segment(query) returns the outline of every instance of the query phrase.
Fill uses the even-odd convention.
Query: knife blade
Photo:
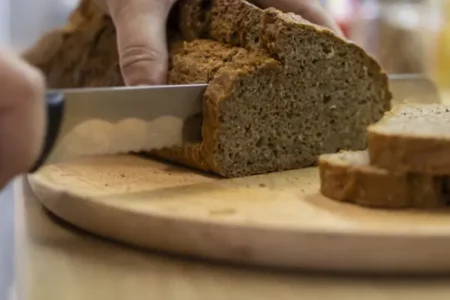
[[[43,149],[40,156],[30,172],[34,172],[44,165],[72,160],[78,157],[102,154],[115,154],[150,150],[192,142],[196,142],[201,139],[202,103],[202,96],[208,84],[195,84],[191,85],[171,85],[135,87],[67,89],[48,91],[46,96],[47,104],[47,133]],[[440,103],[440,93],[435,83],[425,75],[419,74],[391,74],[389,78],[390,89],[393,95],[393,104],[404,103]]]
[[[208,84],[193,84],[191,85],[168,85],[135,87],[93,88],[50,90],[46,93],[47,119],[47,129],[43,148],[38,159],[30,171],[31,174],[44,165],[68,161],[84,156],[115,154],[150,150],[197,141],[201,139],[202,103],[202,96]]]

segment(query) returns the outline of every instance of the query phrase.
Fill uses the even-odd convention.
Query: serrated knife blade
[[[69,161],[79,157],[106,154],[115,154],[150,150],[192,142],[196,142],[201,139],[202,103],[202,96],[208,85],[204,84],[192,84],[190,85],[171,85],[136,87],[98,88],[91,88],[52,90],[47,92],[47,133],[44,147],[39,158],[31,170],[32,173],[47,164]],[[390,89],[393,95],[393,105],[407,103],[440,103],[440,93],[435,83],[424,74],[391,74],[389,78]]]
[[[172,85],[106,88],[92,88],[49,90],[46,94],[47,118],[47,129],[44,146],[38,159],[30,172],[34,172],[44,165],[68,161],[84,156],[111,154],[145,151],[199,141],[201,137],[202,105],[202,96],[208,84],[192,84],[190,85]]]

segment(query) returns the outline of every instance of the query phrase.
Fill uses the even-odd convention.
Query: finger
[[[119,57],[122,72],[126,85],[133,85],[162,84],[166,82],[167,75],[168,61],[166,34],[166,22],[169,12],[175,1],[173,0],[116,0],[109,2],[109,11],[115,25],[117,33]]]
[[[23,61],[13,53],[2,50],[0,54],[0,82],[2,83],[0,87],[1,94],[0,101],[0,187],[3,187],[13,177],[21,173],[27,172],[37,158],[42,147],[45,125],[43,98],[45,86],[43,77],[41,73]]]
[[[327,27],[342,37],[343,34],[340,28],[337,24],[333,19],[326,11],[318,1],[312,0],[254,0],[254,3],[263,8],[272,7],[276,8],[284,12],[290,12],[294,13],[311,22],[315,24]]]

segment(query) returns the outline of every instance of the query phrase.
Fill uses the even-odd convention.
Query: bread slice
[[[228,177],[237,177],[304,167],[314,165],[320,153],[330,153],[342,149],[358,150],[367,148],[366,127],[379,120],[390,107],[390,95],[387,78],[376,61],[355,44],[341,39],[327,29],[312,24],[293,14],[286,14],[274,9],[261,9],[245,0],[184,0],[171,13],[169,24],[170,66],[168,81],[174,84],[208,82],[209,86],[204,94],[204,110],[201,143],[150,152],[155,156]],[[55,88],[122,85],[113,24],[90,0],[82,0],[67,26],[51,33],[42,39],[23,56],[33,64],[40,67],[47,75],[49,87]]]
[[[322,155],[319,159],[319,169],[321,185],[321,193],[325,196],[339,201],[355,203],[363,206],[383,208],[406,208],[410,207],[423,208],[441,207],[447,204],[448,198],[446,187],[447,181],[446,177],[438,177],[427,175],[408,173],[392,173],[386,170],[369,165],[369,157],[367,151],[350,151],[332,154]]]
[[[450,106],[438,104],[411,104],[398,106],[391,111],[379,122],[368,127],[369,152],[371,164],[388,170],[406,172],[405,171],[439,175],[450,175]]]

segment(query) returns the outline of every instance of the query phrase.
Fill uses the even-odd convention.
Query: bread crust
[[[445,191],[446,178],[421,174],[407,173],[395,173],[379,168],[370,165],[367,152],[365,151],[349,152],[343,155],[358,156],[365,156],[366,163],[357,165],[341,159],[342,153],[322,155],[319,159],[319,170],[321,186],[321,193],[325,196],[340,201],[354,203],[363,206],[378,208],[432,208],[445,206],[447,202],[448,196]]]
[[[413,137],[405,135],[392,135],[369,131],[368,134],[368,141],[370,152],[370,158],[373,165],[394,171],[403,172],[414,172],[435,175],[450,175],[450,140],[443,140],[431,138],[417,137]]]
[[[414,127],[427,126],[426,122],[432,122],[436,116],[431,113],[430,109],[436,109],[445,111],[450,109],[443,105],[427,104],[416,104],[407,106],[399,106],[391,111],[379,122],[368,127],[368,145],[370,157],[370,163],[375,166],[395,172],[413,172],[434,175],[450,175],[450,139],[448,134],[444,133],[435,132],[424,134],[415,131]],[[399,131],[389,131],[387,122],[391,119],[397,119],[404,118],[406,108],[409,111],[413,110],[419,114],[413,117],[417,119],[418,124],[410,123],[405,123],[405,128],[403,132]],[[447,120],[450,122],[450,112]]]
[[[391,94],[388,89],[388,79],[376,61],[355,44],[339,38],[329,30],[312,24],[293,14],[286,14],[274,9],[261,9],[244,0],[185,0],[179,2],[169,18],[178,22],[176,26],[169,21],[168,31],[170,52],[169,84],[209,82],[204,96],[204,112],[202,130],[202,143],[152,151],[152,155],[226,177],[238,177],[304,167],[314,164],[319,154],[333,152],[339,149],[363,149],[367,146],[366,127],[371,123],[378,121],[390,107]],[[67,25],[44,36],[37,44],[24,54],[24,58],[44,71],[48,78],[48,86],[52,88],[107,86],[123,85],[116,46],[115,31],[111,20],[90,0],[82,0]],[[277,118],[257,113],[271,105],[268,101],[275,101],[280,106],[274,113],[282,115]],[[330,79],[341,89],[326,91]],[[288,126],[303,126],[302,134],[298,134]],[[251,108],[255,109],[254,116],[250,116]],[[343,74],[350,74],[347,80]],[[238,111],[233,116],[231,110]],[[361,82],[352,81],[364,78]]]

